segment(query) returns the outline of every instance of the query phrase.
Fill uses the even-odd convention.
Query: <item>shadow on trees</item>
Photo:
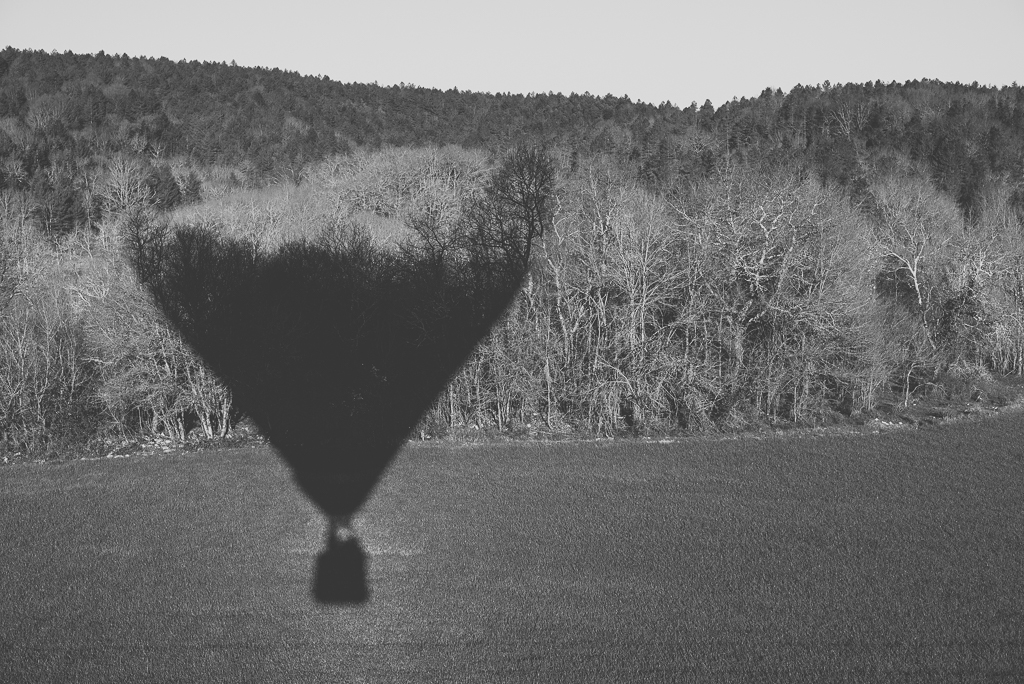
[[[291,468],[300,488],[330,519],[326,549],[319,558],[313,592],[317,600],[332,604],[366,600],[365,557],[348,525],[406,439],[448,381],[509,305],[527,271],[532,243],[548,222],[546,202],[553,178],[550,162],[539,152],[517,148],[494,175],[482,198],[471,205],[456,226],[442,226],[428,216],[411,225],[421,238],[399,247],[375,245],[365,234],[337,232],[309,240],[286,243],[272,253],[249,241],[223,237],[210,227],[186,226],[173,229],[136,223],[127,230],[128,250],[139,278],[169,321],[231,390],[235,404],[251,418]]]

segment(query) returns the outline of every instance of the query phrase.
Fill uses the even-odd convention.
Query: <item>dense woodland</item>
[[[423,434],[448,434],[469,429],[624,434],[719,430],[855,419],[928,398],[979,398],[995,375],[1024,373],[1024,89],[931,81],[803,86],[714,106],[651,105],[613,96],[479,93],[341,83],[279,70],[122,56],[60,54],[6,49],[0,52],[0,444],[4,457],[65,454],[155,434],[178,440],[228,435],[241,419],[227,391],[158,315],[123,257],[123,237],[140,226],[206,227],[270,248],[288,241],[364,236],[399,249],[459,232],[513,145],[542,149],[555,174],[549,226],[534,248],[532,271],[509,313],[451,383],[421,426]]]

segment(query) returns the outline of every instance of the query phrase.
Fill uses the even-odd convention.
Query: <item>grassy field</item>
[[[670,444],[619,442],[451,446],[415,444],[404,451],[356,524],[368,554],[372,601],[363,607],[327,608],[312,604],[308,585],[325,525],[269,450],[263,448],[0,468],[0,682],[252,682],[608,681],[861,682],[1022,681],[1024,665],[1024,417],[1018,416],[861,436],[820,435],[683,441]]]

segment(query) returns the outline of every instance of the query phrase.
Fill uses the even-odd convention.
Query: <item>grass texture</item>
[[[509,681],[878,682],[1019,681],[1024,671],[1024,418],[1018,416],[873,435],[822,435],[690,440],[667,444],[628,442],[410,446],[403,452],[355,522],[369,557],[371,600],[361,607],[320,607],[309,596],[312,567],[323,540],[324,521],[291,483],[288,472],[268,449],[254,448],[130,459],[18,465],[0,469],[0,681],[7,682],[358,682]]]

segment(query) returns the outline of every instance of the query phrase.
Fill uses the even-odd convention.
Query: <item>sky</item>
[[[0,0],[0,47],[160,57],[272,67],[349,82],[415,85],[434,88],[517,93],[545,92],[611,94],[657,104],[666,101],[681,106],[710,100],[716,107],[735,97],[756,97],[767,87],[788,90],[798,84],[885,82],[926,78],[1001,86],[1024,80],[1024,0],[773,0],[630,1],[502,0],[287,0],[235,2],[216,0]]]

